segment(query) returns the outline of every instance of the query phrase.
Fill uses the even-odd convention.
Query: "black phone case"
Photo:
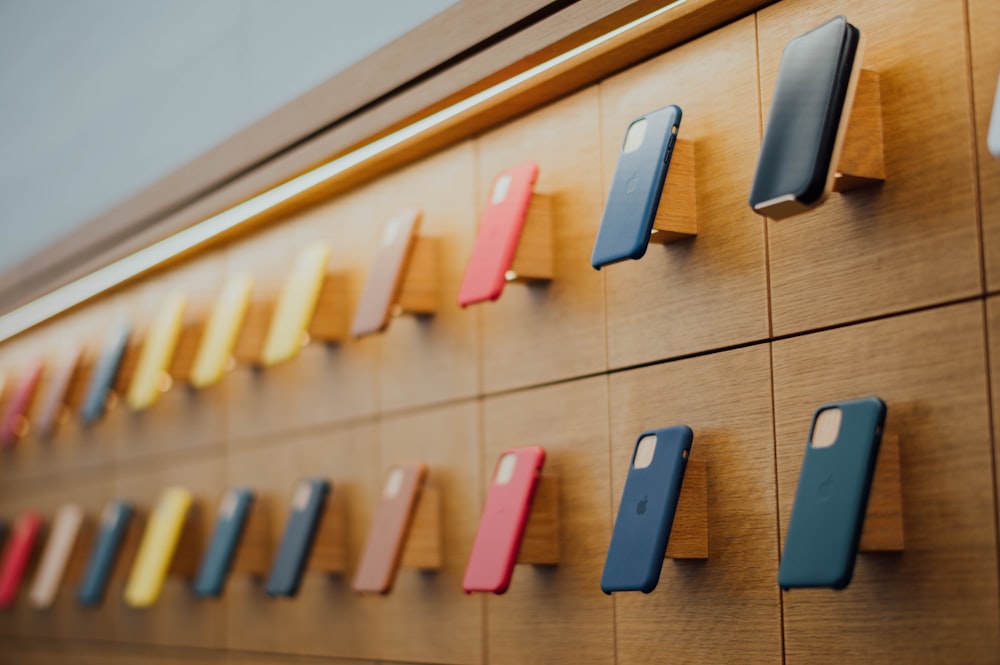
[[[331,486],[327,481],[319,479],[301,481],[294,494],[298,495],[303,484],[309,487],[308,496],[301,506],[293,505],[291,513],[279,546],[277,555],[272,565],[266,587],[266,592],[273,596],[293,596],[297,594],[320,523]]]
[[[222,594],[232,561],[246,524],[254,499],[253,491],[241,488],[234,488],[229,491],[223,500],[222,507],[227,510],[218,517],[209,546],[204,555],[193,588],[196,595],[204,597],[218,597]]]

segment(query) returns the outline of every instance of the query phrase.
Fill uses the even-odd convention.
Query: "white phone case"
[[[79,505],[70,503],[61,507],[54,518],[38,570],[29,593],[30,604],[38,609],[44,609],[51,606],[63,577],[66,567],[75,544],[84,518],[83,510]]]

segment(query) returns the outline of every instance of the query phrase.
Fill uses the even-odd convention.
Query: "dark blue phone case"
[[[632,120],[631,127],[644,118],[647,123],[644,137],[640,146],[632,152],[620,154],[592,255],[592,266],[597,269],[609,264],[629,259],[639,259],[644,255],[648,244],[681,118],[682,112],[678,106],[669,106]]]
[[[130,324],[124,323],[113,334],[104,348],[92,373],[83,405],[80,412],[83,422],[88,425],[93,423],[100,419],[105,411],[108,396],[112,388],[119,371],[123,357],[127,348],[131,330]]]
[[[629,470],[612,535],[601,580],[601,590],[608,594],[618,591],[640,591],[648,593],[655,589],[660,575],[693,438],[691,427],[681,425],[672,427],[647,431],[640,434],[633,449]],[[639,441],[649,435],[657,436],[655,453],[649,466],[641,469],[635,468],[634,463]]]
[[[134,511],[132,506],[127,502],[116,500],[107,505],[96,535],[83,579],[77,591],[77,601],[84,606],[95,606],[101,603],[112,571]]]
[[[211,540],[202,560],[193,588],[196,595],[203,597],[218,597],[222,594],[232,561],[246,524],[254,498],[253,492],[243,488],[235,488],[228,491],[221,504],[222,508],[216,522]]]
[[[300,506],[293,505],[291,513],[279,546],[278,554],[272,565],[266,587],[266,592],[273,596],[293,596],[297,594],[302,577],[305,571],[330,489],[330,483],[320,479],[302,480],[294,495],[300,494],[302,484],[309,485],[308,495]]]
[[[823,405],[815,412],[810,429],[811,433],[821,411],[836,407],[841,409],[842,416],[839,434],[831,447],[815,448],[807,443],[778,573],[779,586],[785,589],[800,587],[826,587],[841,589],[847,586],[851,579],[879,449],[886,412],[885,404],[877,396]]]

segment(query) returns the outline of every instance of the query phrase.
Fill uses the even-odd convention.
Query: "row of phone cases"
[[[845,588],[851,579],[886,414],[884,402],[875,397],[825,404],[814,413],[778,574],[779,585],[786,589],[801,587]],[[641,591],[648,594],[657,586],[693,441],[693,430],[683,425],[642,432],[635,443],[601,579],[603,592]],[[545,449],[529,446],[504,451],[498,459],[463,579],[464,591],[502,593],[509,587],[540,474],[545,461]],[[391,589],[427,469],[423,464],[406,464],[390,469],[353,585],[357,592],[386,593]],[[148,607],[157,600],[175,554],[193,500],[189,490],[175,486],[164,491],[146,528],[125,587],[125,602],[135,607]],[[298,592],[332,487],[326,480],[316,479],[300,481],[293,494],[291,513],[266,582],[268,595],[293,596]],[[224,495],[214,532],[192,587],[197,596],[220,596],[255,499],[251,490],[236,488]],[[100,604],[133,511],[128,503],[115,501],[106,506],[77,597],[82,605]],[[35,607],[47,607],[53,601],[84,518],[82,509],[70,503],[57,513],[29,597]],[[43,521],[30,511],[21,517],[12,531],[0,569],[0,608],[13,603]]]

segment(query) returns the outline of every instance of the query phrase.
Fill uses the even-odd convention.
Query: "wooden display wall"
[[[67,583],[51,611],[36,611],[23,602],[0,616],[0,663],[346,663],[405,662],[453,664],[598,663],[995,663],[1000,656],[995,437],[1000,374],[1000,236],[1000,164],[984,150],[987,125],[1000,64],[1000,6],[993,0],[914,0],[905,5],[858,0],[784,0],[550,105],[303,212],[247,239],[120,291],[0,347],[0,366],[16,369],[38,352],[54,357],[73,339],[96,351],[119,315],[144,326],[170,287],[188,292],[192,320],[204,315],[228,272],[250,270],[257,280],[255,299],[275,294],[300,247],[317,238],[332,245],[331,271],[345,274],[354,307],[385,221],[404,208],[423,208],[425,234],[440,238],[443,287],[436,317],[399,317],[386,334],[333,346],[312,343],[292,362],[259,373],[244,366],[198,394],[175,386],[154,408],[136,415],[119,405],[98,425],[84,431],[73,418],[47,443],[29,436],[0,459],[0,514],[6,519],[31,506],[48,517],[65,500],[79,501],[93,519],[106,499],[125,496],[146,511],[166,484],[186,484],[212,515],[224,487],[245,483],[264,495],[280,530],[294,482],[303,476],[327,476],[345,501],[350,571],[355,567],[388,464],[423,460],[442,496],[444,565],[438,573],[402,570],[390,596],[358,597],[348,577],[310,573],[295,600],[273,600],[245,574],[232,576],[222,601],[196,600],[182,579],[171,578],[158,605],[142,612],[124,606],[120,574],[101,609],[79,609]],[[787,41],[841,12],[868,38],[863,66],[881,74],[887,179],[881,186],[832,197],[817,211],[775,223],[754,215],[747,201],[780,56]],[[889,404],[888,429],[899,435],[906,544],[902,554],[861,554],[849,589],[779,591],[775,576],[811,415],[822,402],[874,394]],[[640,430],[687,423],[696,432],[691,459],[707,461],[709,559],[666,562],[656,592],[603,595],[598,583],[632,446]],[[670,103],[684,108],[681,136],[696,142],[699,234],[695,240],[650,248],[644,259],[594,271],[588,260],[624,129],[631,118]],[[505,596],[465,595],[460,583],[494,461],[501,449],[523,445],[544,445],[559,485],[561,561],[555,568],[520,565]],[[498,303],[461,310],[454,300],[488,187],[497,171],[529,159],[541,165],[536,189],[554,198],[557,275],[548,286],[509,285]]]

